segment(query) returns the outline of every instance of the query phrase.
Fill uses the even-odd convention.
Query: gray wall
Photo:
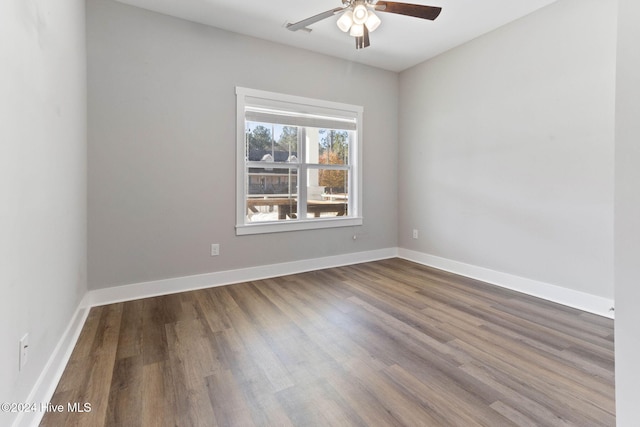
[[[94,289],[124,284],[393,247],[397,245],[397,132],[398,74],[255,39],[104,0],[88,0],[87,20],[89,106],[89,247],[89,286]],[[364,223],[363,227],[235,237],[235,85],[364,106]],[[221,256],[210,257],[210,243],[221,243]],[[361,236],[353,241],[354,232]]]
[[[617,426],[624,427],[639,426],[640,378],[640,331],[640,311],[638,307],[640,300],[640,81],[640,51],[637,44],[640,39],[640,3],[636,0],[619,0],[617,74],[616,121],[616,194],[615,271],[616,327],[615,331],[616,355],[616,394]]]
[[[399,245],[404,248],[613,299],[613,211],[616,9],[614,0],[561,0],[526,17],[400,74],[399,153]],[[418,241],[411,238],[412,228],[421,232]]]
[[[69,323],[86,289],[86,90],[84,1],[30,2],[13,0],[0,2],[0,292],[0,402],[25,402]],[[24,370],[18,372],[19,338],[29,332],[29,358]],[[0,425],[9,426],[17,414],[0,412]]]

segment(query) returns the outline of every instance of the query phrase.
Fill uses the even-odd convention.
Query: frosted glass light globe
[[[376,14],[371,11],[369,11],[368,17],[365,23],[366,26],[370,33],[374,31],[378,28],[381,23],[380,19]]]
[[[353,10],[353,22],[356,24],[364,24],[366,21],[368,17],[368,11],[365,5],[363,4],[358,4]]]
[[[337,25],[340,29],[341,31],[346,32],[350,29],[353,23],[353,13],[351,10],[347,10],[347,11],[343,13],[341,17],[337,20]]]
[[[355,24],[351,27],[350,34],[351,36],[355,37],[359,37],[364,35],[364,25],[360,24]]]

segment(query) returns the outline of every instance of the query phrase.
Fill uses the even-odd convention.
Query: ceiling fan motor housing
[[[346,7],[347,7],[360,3],[373,6],[379,1],[377,0],[342,0],[342,4]]]

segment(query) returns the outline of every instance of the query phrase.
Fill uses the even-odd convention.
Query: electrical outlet
[[[218,244],[211,244],[211,256],[218,256],[220,253],[220,245]]]
[[[19,344],[19,370],[23,370],[28,360],[29,338],[28,334],[26,334],[20,339]]]
[[[418,231],[417,229],[413,229],[413,239],[418,239]]]

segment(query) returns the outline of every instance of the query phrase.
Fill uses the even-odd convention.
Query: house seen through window
[[[237,87],[238,101],[238,160],[238,219],[236,228],[238,234],[245,234],[331,227],[361,224],[360,201],[359,150],[362,107],[246,89]]]

